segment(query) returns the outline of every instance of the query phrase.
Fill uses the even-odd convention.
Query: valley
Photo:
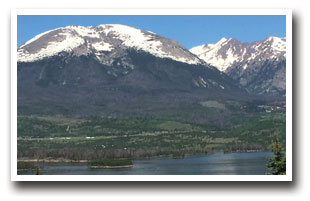
[[[78,118],[78,119],[59,116],[50,116],[22,115],[18,117],[18,160],[25,160],[35,159],[45,160],[51,159],[68,160],[94,160],[100,158],[129,158],[134,159],[163,156],[178,157],[183,157],[187,155],[207,153],[208,154],[218,151],[231,152],[240,152],[263,151],[270,150],[270,146],[277,136],[280,138],[281,142],[285,144],[285,113],[281,111],[268,112],[262,111],[233,117],[229,125],[222,127],[210,124],[196,124],[189,122],[183,122],[164,118],[160,119],[156,118],[130,118],[126,119],[106,118],[99,118],[99,117],[87,119]]]

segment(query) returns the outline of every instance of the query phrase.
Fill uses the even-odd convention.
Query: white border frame
[[[152,9],[116,9],[113,8],[109,9],[17,9],[11,10],[11,180],[14,181],[292,181],[292,94],[292,9],[203,9],[199,8],[183,9],[168,9],[164,8]],[[17,55],[16,51],[17,43],[17,15],[286,15],[286,102],[286,175],[42,175],[38,176],[34,175],[17,175]]]

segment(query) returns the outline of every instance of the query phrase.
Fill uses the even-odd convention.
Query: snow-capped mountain
[[[248,99],[248,94],[235,80],[207,64],[176,41],[150,32],[123,25],[113,25],[109,24],[94,27],[68,26],[48,31],[38,35],[19,47],[17,51],[18,57],[17,69],[18,103],[19,111],[44,114],[93,115],[97,115],[106,117],[117,114],[123,116],[145,114],[152,115],[156,114],[161,115],[169,111],[180,111],[176,108],[198,106],[200,102],[208,99],[233,100]],[[206,120],[204,112],[201,118]],[[187,117],[191,119],[196,117]]]
[[[175,40],[166,38],[152,32],[118,24],[107,24],[94,27],[74,26],[67,26],[47,31],[36,36],[18,48],[18,62],[32,62],[56,55],[62,52],[66,52],[71,53],[76,56],[85,55],[94,53],[100,61],[106,64],[113,61],[113,53],[118,52],[122,49],[134,48],[135,49],[144,51],[161,58],[169,58],[181,62],[192,64],[200,64],[202,61],[190,52]],[[110,53],[111,61],[102,53],[106,52]]]
[[[206,62],[216,67],[221,71],[225,72],[231,77],[239,81],[241,85],[247,87],[249,91],[256,93],[272,93],[276,94],[285,91],[285,72],[286,50],[286,39],[277,37],[270,36],[262,41],[257,41],[250,43],[243,43],[233,38],[228,39],[224,38],[213,44],[207,44],[191,48],[190,51]]]

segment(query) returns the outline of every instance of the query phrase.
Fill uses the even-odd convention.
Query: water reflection
[[[264,175],[268,171],[266,167],[268,160],[272,155],[272,152],[256,152],[254,153],[233,153],[227,154],[221,153],[217,153],[210,155],[206,155],[190,156],[183,159],[159,158],[136,160],[133,161],[134,166],[132,168],[112,169],[89,169],[86,165],[86,163],[45,163],[43,168],[41,168],[41,174],[52,175]],[[33,174],[33,171],[19,171],[18,174]]]

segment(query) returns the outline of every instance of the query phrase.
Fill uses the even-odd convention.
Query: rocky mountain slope
[[[268,37],[262,41],[257,41],[250,43],[243,43],[233,38],[228,39],[223,38],[214,44],[207,44],[191,48],[190,51],[206,62],[216,67],[221,71],[226,73],[232,78],[238,81],[241,85],[246,87],[249,92],[257,94],[264,94],[285,96],[285,85],[286,81],[285,77],[286,59],[286,39],[277,37]]]

